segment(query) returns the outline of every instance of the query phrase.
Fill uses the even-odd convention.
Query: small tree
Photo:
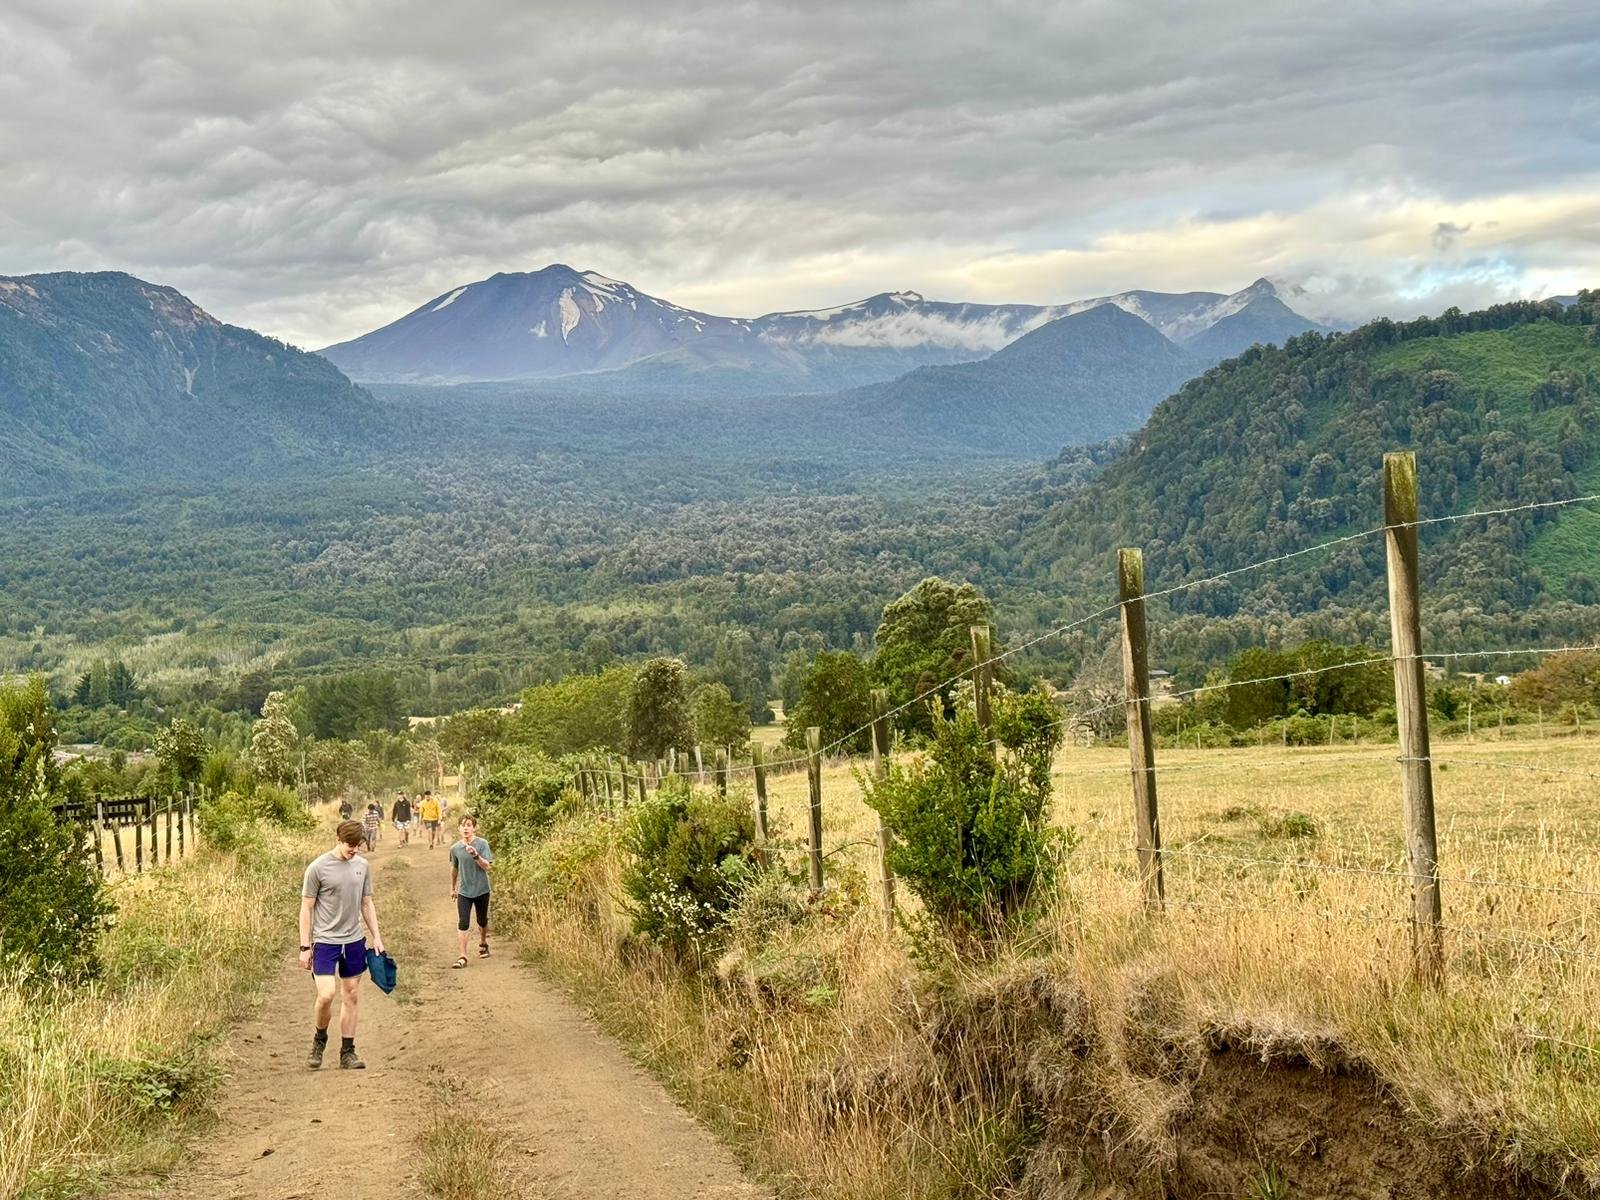
[[[181,788],[195,782],[200,778],[209,749],[203,734],[188,720],[180,717],[173,720],[155,739],[154,749],[162,771],[176,788]]]
[[[51,806],[65,794],[54,752],[57,742],[53,708],[43,679],[37,677],[21,688],[0,688],[0,967],[19,969],[26,977],[56,973],[73,980],[92,975],[98,968],[95,944],[112,906],[102,891],[102,882],[86,852],[83,826],[58,820]]]
[[[796,749],[804,748],[806,728],[814,726],[820,729],[824,744],[832,744],[849,735],[854,735],[843,747],[847,752],[862,753],[869,748],[871,712],[870,686],[866,663],[849,651],[824,651],[817,655],[804,679],[799,698],[792,712],[786,713],[786,743]]]
[[[1040,692],[1000,695],[994,700],[992,731],[982,731],[972,711],[964,706],[951,718],[932,712],[933,743],[928,759],[905,766],[895,764],[882,782],[868,784],[867,800],[896,835],[888,865],[920,897],[928,914],[951,932],[994,936],[1022,909],[1036,888],[1051,880],[1055,847],[1063,843],[1064,833],[1048,826],[1051,760],[1062,735],[1054,704]]]
[[[894,705],[905,704],[940,687],[941,711],[948,713],[948,693],[940,686],[971,663],[971,626],[992,623],[992,605],[979,589],[971,583],[953,584],[937,577],[927,578],[885,608],[876,635],[876,650],[872,662],[872,675],[879,685],[888,689]],[[902,722],[910,729],[927,732],[930,708],[920,703],[908,710]]]
[[[288,711],[284,693],[275,691],[269,694],[262,707],[261,716],[253,726],[249,755],[251,771],[260,779],[277,784],[286,784],[295,778],[299,764],[299,737]]]
[[[640,669],[630,689],[628,707],[629,747],[632,758],[659,759],[670,749],[687,750],[694,742],[694,729],[687,688],[687,668],[681,660],[670,658],[657,658],[649,661]]]
[[[749,742],[751,727],[750,717],[745,707],[735,701],[728,687],[720,682],[702,685],[695,693],[692,708],[696,736],[701,743],[719,747],[726,746],[741,748]]]

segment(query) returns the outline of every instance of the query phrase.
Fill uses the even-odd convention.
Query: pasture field
[[[1433,748],[1448,975],[1437,992],[1413,982],[1396,746],[1160,750],[1158,761],[1167,907],[1159,917],[1143,912],[1135,872],[1127,749],[1067,747],[1056,760],[1054,816],[1074,842],[1038,918],[993,954],[928,959],[915,934],[917,902],[900,883],[901,928],[887,934],[878,908],[876,816],[863,801],[857,763],[830,762],[823,773],[828,892],[798,920],[741,919],[720,961],[689,974],[630,938],[616,842],[603,817],[569,821],[510,879],[515,925],[526,946],[767,1177],[801,1195],[839,1197],[1248,1195],[1587,1196],[1600,1189],[1600,956],[1594,937],[1600,874],[1600,738],[1567,736],[1437,740]],[[804,879],[807,781],[801,769],[768,777],[772,836],[793,879]]]

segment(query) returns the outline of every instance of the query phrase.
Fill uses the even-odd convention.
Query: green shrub
[[[740,886],[753,869],[754,821],[749,806],[740,800],[693,790],[686,781],[672,780],[627,814],[622,843],[630,858],[623,874],[623,887],[629,899],[635,931],[671,947],[683,956],[706,950],[727,921],[740,895]]]
[[[290,830],[309,830],[315,827],[315,820],[292,790],[270,784],[259,784],[247,791],[228,790],[219,796],[203,799],[196,813],[201,833],[208,842],[219,849],[232,850],[248,844],[254,839],[259,824],[267,824]]]
[[[506,850],[535,840],[546,831],[559,810],[564,796],[571,786],[571,771],[537,752],[524,752],[488,776],[477,789],[473,802],[487,837],[499,847]]]
[[[87,850],[83,825],[58,820],[51,805],[65,798],[65,788],[53,752],[57,744],[53,707],[41,677],[21,687],[0,687],[0,967],[18,971],[25,977],[56,975],[74,980],[95,974],[99,967],[96,951],[99,934],[112,909]]]
[[[992,935],[1025,906],[1034,889],[1049,882],[1057,852],[1065,848],[1067,835],[1048,826],[1051,758],[1062,734],[1055,706],[1043,694],[1003,695],[995,700],[991,743],[970,711],[961,708],[951,720],[933,713],[933,741],[927,760],[893,767],[882,782],[866,784],[868,801],[896,836],[888,858],[892,870],[919,896],[928,914],[951,932]]]

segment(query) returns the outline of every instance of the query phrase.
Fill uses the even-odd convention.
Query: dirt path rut
[[[396,846],[391,834],[375,854],[376,896],[387,941],[409,981],[393,999],[363,984],[358,1048],[369,1069],[358,1072],[338,1070],[336,1027],[324,1069],[313,1073],[303,1062],[309,1046],[311,983],[292,958],[284,964],[260,1010],[232,1039],[235,1060],[219,1102],[219,1125],[196,1144],[190,1161],[159,1190],[165,1196],[275,1200],[329,1196],[401,1200],[423,1197],[418,1131],[436,1112],[438,1088],[488,1121],[502,1134],[499,1155],[520,1196],[577,1200],[629,1197],[633,1200],[758,1200],[771,1194],[747,1181],[730,1153],[680,1108],[662,1087],[593,1027],[563,994],[518,961],[507,943],[497,939],[495,956],[453,971],[455,922],[445,850]],[[410,908],[409,935],[397,937],[396,922]]]

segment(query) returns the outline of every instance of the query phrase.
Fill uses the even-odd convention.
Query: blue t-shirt
[[[459,840],[449,850],[451,861],[457,872],[457,891],[459,896],[470,899],[489,894],[490,890],[489,876],[472,858],[463,841]],[[486,862],[493,862],[493,856],[487,841],[481,837],[475,837],[472,844]]]

